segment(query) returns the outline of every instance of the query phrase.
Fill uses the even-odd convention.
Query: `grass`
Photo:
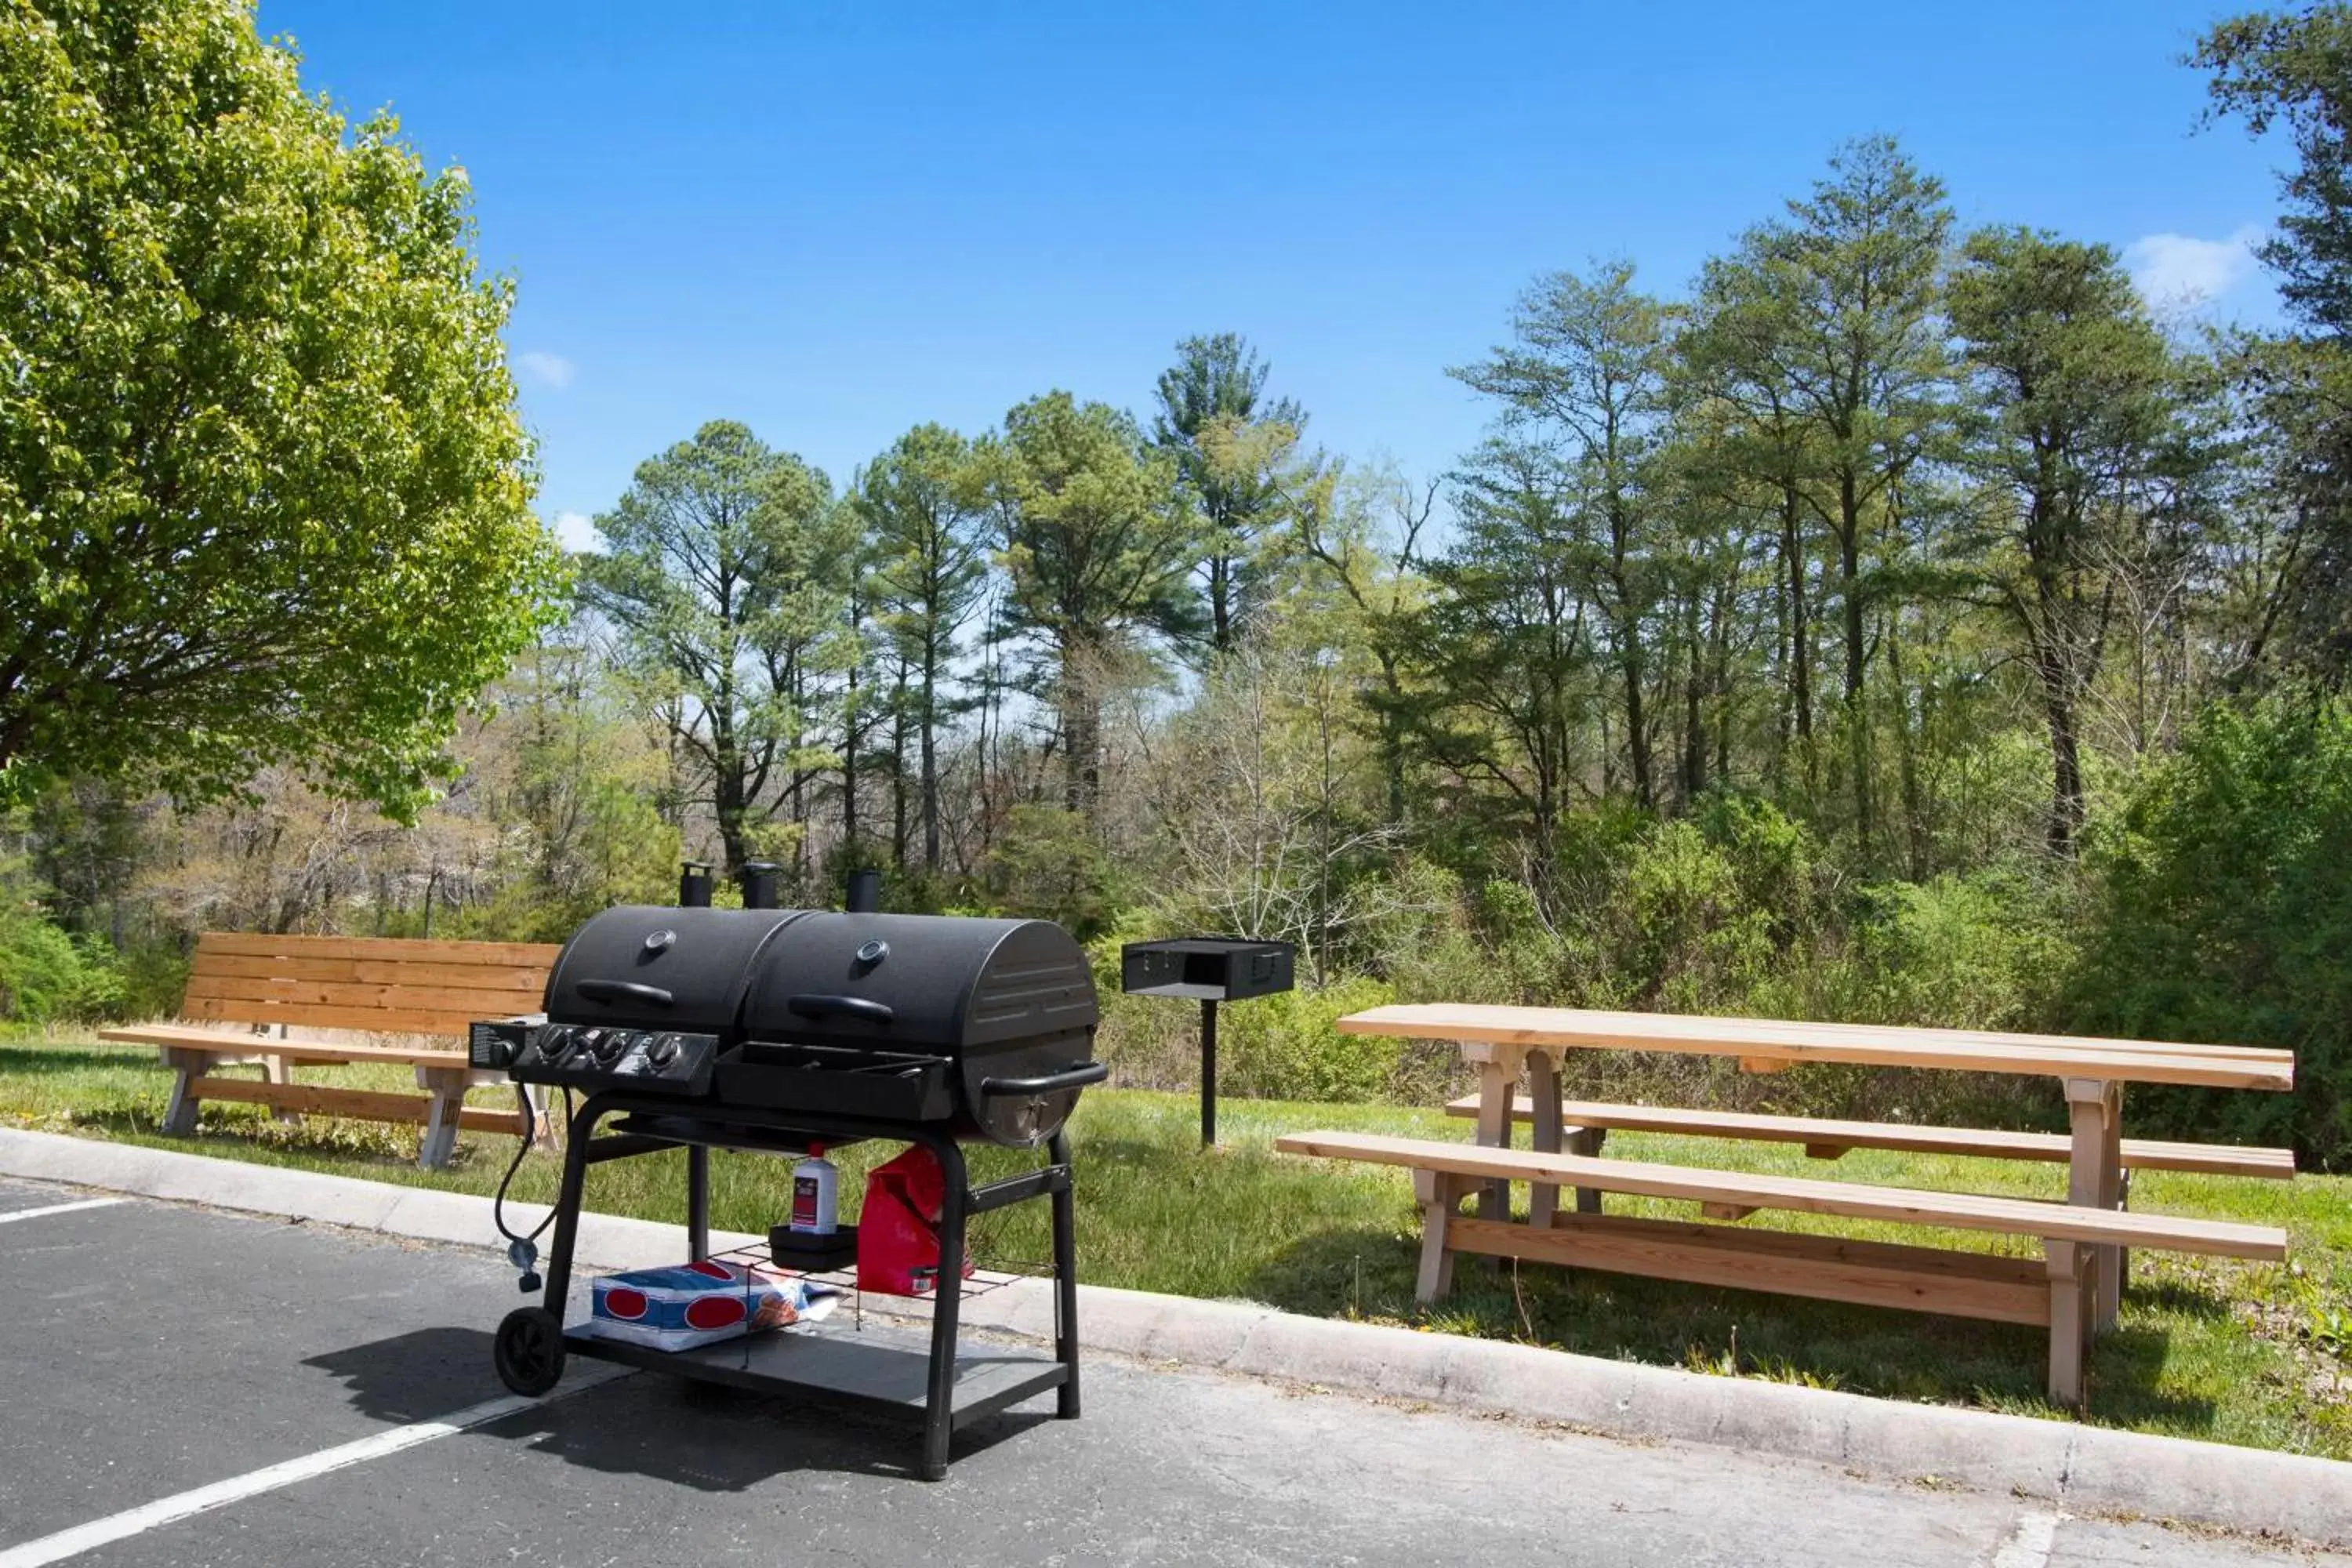
[[[1219,1152],[1199,1152],[1195,1104],[1187,1097],[1140,1091],[1095,1091],[1070,1125],[1083,1197],[1078,1208],[1081,1273],[1087,1281],[1527,1342],[1591,1354],[2040,1415],[2047,1338],[2040,1330],[1553,1268],[1462,1266],[1452,1298],[1426,1311],[1411,1301],[1419,1227],[1402,1172],[1278,1157],[1269,1147],[1277,1132],[1322,1126],[1464,1140],[1466,1126],[1434,1110],[1225,1100]],[[2091,1420],[2105,1425],[2352,1459],[2352,1178],[2303,1176],[2291,1184],[2150,1172],[2135,1178],[2135,1207],[2284,1225],[2295,1261],[2286,1267],[2157,1253],[2137,1255],[2117,1331],[2100,1341],[2091,1363]],[[144,1050],[23,1037],[0,1043],[0,1122],[420,1186],[489,1194],[512,1154],[509,1140],[467,1134],[452,1170],[416,1170],[414,1129],[318,1119],[287,1128],[256,1107],[209,1104],[193,1141],[157,1133],[167,1078]],[[2063,1167],[1864,1151],[1826,1167],[1787,1147],[1621,1133],[1610,1148],[1631,1158],[2046,1198],[2063,1196]],[[684,1157],[674,1154],[607,1163],[590,1173],[588,1204],[606,1212],[673,1219],[683,1211]],[[713,1222],[758,1232],[783,1211],[788,1176],[782,1161],[720,1153],[713,1163]],[[982,1216],[974,1226],[974,1251],[1002,1263],[1045,1256],[1045,1210],[1033,1204]],[[1790,1228],[1998,1251],[2032,1245],[2006,1238],[1782,1214],[1769,1223]],[[386,1089],[414,1086],[402,1068],[355,1067],[305,1070],[304,1079]],[[555,1160],[534,1153],[516,1179],[517,1196],[548,1202],[557,1184]],[[867,1167],[894,1151],[868,1146],[840,1151],[845,1209],[853,1209]],[[1031,1159],[1016,1151],[972,1150],[975,1176],[1012,1172]],[[1612,1210],[1687,1216],[1687,1206],[1611,1199]]]

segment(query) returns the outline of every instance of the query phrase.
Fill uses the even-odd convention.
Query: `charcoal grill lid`
[[[544,1009],[553,1021],[730,1035],[761,954],[782,931],[804,916],[806,910],[617,906],[591,918],[568,942],[550,974]]]

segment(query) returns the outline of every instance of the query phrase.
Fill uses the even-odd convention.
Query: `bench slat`
[[[418,1034],[465,1037],[475,1015],[463,1011],[431,1012],[312,1005],[278,1005],[194,996],[184,999],[183,1011],[189,1018],[404,1034]]]
[[[436,1068],[462,1068],[467,1065],[465,1053],[443,1047],[396,1047],[288,1038],[177,1025],[151,1025],[99,1029],[96,1037],[109,1042],[161,1046],[238,1056],[275,1056],[314,1064],[368,1062]]]
[[[1937,1127],[1565,1100],[1560,1109],[1564,1123],[1612,1130],[1802,1143],[1835,1150],[1860,1148],[2064,1163],[2070,1158],[2071,1142],[2064,1134]],[[2293,1150],[2129,1139],[2122,1141],[2122,1163],[2130,1168],[2288,1179],[2296,1173]],[[1454,1117],[1475,1118],[1480,1098],[1474,1093],[1450,1101],[1445,1109]],[[1511,1115],[1517,1121],[1532,1121],[1533,1100],[1516,1096]]]
[[[2293,1053],[2271,1049],[2011,1034],[1470,1004],[1399,1004],[1341,1017],[1333,1026],[1342,1032],[1464,1042],[1470,1056],[1480,1045],[1535,1047],[1650,1049],[1738,1058],[1746,1061],[1832,1062],[2036,1074],[2053,1077],[2289,1090],[2294,1083]]]
[[[2040,1326],[2050,1322],[2050,1289],[2043,1260],[1957,1252],[1948,1249],[1780,1232],[1758,1232],[1631,1216],[1561,1214],[1548,1230],[1525,1224],[1451,1217],[1444,1244],[1456,1252],[1501,1257],[1693,1283]]]
[[[198,952],[268,957],[350,958],[380,962],[417,961],[471,965],[551,967],[561,951],[560,944],[415,939],[294,936],[206,931],[198,938]]]
[[[191,974],[184,994],[191,1000],[273,1002],[291,1008],[320,1005],[439,1013],[461,1010],[489,1018],[538,1009],[544,988],[475,988],[439,984],[426,985]]]
[[[315,1114],[391,1122],[423,1124],[429,1118],[430,1096],[207,1076],[191,1081],[191,1094],[199,1100],[240,1101]],[[465,1130],[522,1135],[521,1112],[465,1106],[460,1111],[457,1123]]]
[[[224,979],[297,981],[385,985],[436,986],[467,990],[502,990],[543,994],[548,972],[546,965],[469,964],[385,959],[306,956],[278,957],[236,954],[200,950],[191,966],[190,982]]]
[[[2090,1243],[2279,1259],[2286,1255],[2286,1233],[2277,1227],[2101,1209],[2030,1200],[1880,1187],[1803,1178],[1707,1170],[1339,1131],[1313,1131],[1278,1136],[1275,1147],[1283,1152],[1509,1181],[1534,1181],[1660,1198],[1738,1205]]]

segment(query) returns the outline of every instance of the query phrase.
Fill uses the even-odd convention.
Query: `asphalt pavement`
[[[85,1191],[0,1180],[0,1565],[244,1565],[874,1563],[1600,1564],[2143,1565],[2153,1568],[2316,1561],[2287,1545],[2112,1520],[2069,1518],[2009,1495],[1869,1480],[1809,1463],[1695,1446],[1650,1446],[1094,1356],[1085,1366],[1085,1416],[1054,1421],[1050,1397],[961,1435],[945,1482],[912,1479],[913,1430],[578,1363],[546,1401],[513,1402],[490,1371],[490,1330],[519,1298],[511,1271],[491,1253],[130,1199],[90,1206]]]

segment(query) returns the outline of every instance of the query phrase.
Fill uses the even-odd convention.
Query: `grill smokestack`
[[[779,868],[775,863],[761,860],[745,862],[740,873],[743,907],[751,910],[772,910],[777,908],[777,885]]]
[[[881,877],[878,869],[860,868],[849,873],[845,908],[848,913],[877,913],[880,906]]]
[[[713,887],[712,868],[709,862],[682,861],[677,902],[682,908],[706,908],[711,905]]]

